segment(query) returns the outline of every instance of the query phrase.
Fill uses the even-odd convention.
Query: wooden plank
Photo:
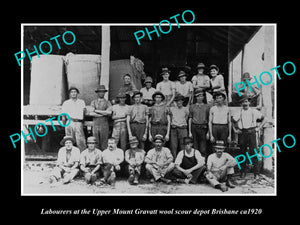
[[[100,84],[105,86],[107,90],[109,87],[109,77],[110,59],[110,26],[106,25],[102,25],[102,33],[101,52],[101,71]],[[106,99],[108,99],[108,92],[105,96]]]

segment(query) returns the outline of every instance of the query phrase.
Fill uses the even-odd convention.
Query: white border
[[[122,193],[95,194],[83,193],[46,193],[48,194],[40,193],[41,194],[24,193],[23,178],[24,180],[24,170],[25,150],[24,141],[21,141],[21,196],[171,196],[236,196],[277,196],[277,151],[274,152],[275,168],[274,173],[274,183],[275,181],[274,193],[259,194],[249,194],[227,193],[204,193],[180,194],[182,193],[174,194],[164,194],[160,193],[154,194],[136,194],[130,193],[126,194]],[[107,25],[112,26],[149,26],[158,25],[158,23],[21,23],[21,51],[24,51],[24,26],[103,26]],[[274,66],[278,65],[277,64],[277,23],[197,23],[185,24],[179,23],[180,26],[246,26],[274,26]],[[274,93],[275,91],[274,101],[275,105],[274,106],[274,131],[275,139],[277,139],[277,75],[274,84]],[[23,130],[23,97],[24,91],[23,87],[24,83],[23,79],[24,65],[22,60],[21,62],[21,130]],[[177,23],[171,23],[172,26],[177,26]],[[167,26],[169,24],[160,24],[163,26]]]

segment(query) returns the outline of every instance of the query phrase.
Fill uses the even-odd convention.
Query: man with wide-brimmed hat
[[[226,99],[227,97],[226,91],[224,83],[224,79],[223,75],[219,74],[219,70],[218,66],[217,66],[213,64],[213,65],[210,66],[210,73],[211,77],[210,81],[211,85],[211,92],[213,95],[218,92],[218,93],[220,92],[224,94]]]
[[[207,179],[212,186],[218,189],[221,189],[223,192],[228,190],[228,187],[233,188],[235,187],[232,182],[232,176],[234,173],[234,167],[236,163],[235,159],[228,153],[224,151],[226,147],[223,141],[221,140],[217,140],[213,146],[213,149],[215,152],[208,156],[207,163],[207,171],[205,174]],[[221,182],[226,182],[225,184]]]
[[[208,75],[204,74],[205,67],[204,63],[200,62],[199,64],[198,62],[197,69],[196,67],[198,73],[192,77],[193,88],[196,90],[200,88],[201,90],[205,91],[210,88],[210,79]]]
[[[139,142],[139,147],[143,149],[145,148],[145,141],[147,140],[149,116],[149,110],[147,106],[141,103],[142,97],[142,93],[138,91],[137,91],[133,93],[134,104],[130,106],[127,115],[127,126],[129,138],[133,137],[131,136],[136,136]]]
[[[141,174],[141,168],[145,158],[145,154],[146,154],[144,150],[140,148],[138,148],[139,141],[138,141],[137,137],[133,136],[129,138],[130,149],[126,150],[125,153],[125,160],[128,164],[128,171],[129,175],[128,182],[131,184],[138,184],[139,182],[139,178]]]
[[[189,109],[190,113],[189,114],[189,137],[192,137],[194,141],[194,148],[200,151],[203,157],[207,157],[208,153],[207,148],[207,140],[209,137],[208,126],[209,116],[209,112],[211,105],[207,104],[205,100],[205,94],[206,93],[199,89],[195,91],[194,95],[196,99],[196,103],[191,105]]]
[[[157,90],[163,93],[165,97],[165,102],[166,100],[167,105],[170,105],[173,101],[175,97],[175,84],[174,82],[169,80],[170,72],[170,70],[166,67],[164,68],[162,68],[161,77],[162,75],[163,79],[161,82],[157,83],[156,90]]]
[[[140,89],[140,92],[143,94],[142,103],[148,106],[149,107],[151,107],[154,103],[153,98],[152,100],[152,96],[156,91],[156,89],[152,87],[153,81],[153,79],[149,76],[147,76],[144,82],[145,86]]]
[[[170,128],[170,119],[168,107],[164,101],[165,97],[163,93],[159,91],[158,91],[154,93],[152,97],[155,103],[149,110],[149,141],[152,141],[153,139],[157,134],[161,134],[165,138],[165,142],[169,140]]]
[[[68,183],[73,180],[78,173],[79,172],[78,165],[79,167],[80,155],[80,149],[74,146],[75,140],[70,136],[65,136],[61,141],[60,143],[63,147],[60,148],[58,152],[57,162],[57,166],[53,169],[52,174],[50,177],[50,183],[56,182],[60,180],[61,179],[64,184]]]
[[[184,96],[184,100],[183,105],[186,106],[191,103],[193,90],[193,86],[191,82],[186,80],[187,76],[186,72],[184,71],[180,71],[178,75],[178,77],[179,81],[176,81],[175,84],[175,91],[176,95],[180,95]]]
[[[176,106],[170,107],[170,108],[169,112],[171,121],[170,142],[170,148],[174,159],[176,158],[178,151],[182,150],[184,147],[183,142],[183,138],[188,136],[188,126],[187,122],[188,122],[189,111],[188,107],[183,107],[184,96],[180,95],[177,95],[174,100],[176,102]]]
[[[258,133],[262,128],[266,122],[265,118],[261,112],[254,108],[250,108],[250,102],[251,96],[243,95],[240,99],[240,103],[242,108],[233,115],[232,119],[234,124],[233,128],[236,134],[238,134],[238,138],[241,154],[249,153],[249,155],[254,155],[254,149],[257,149],[257,137]],[[253,170],[255,178],[258,173],[259,173],[258,160],[257,156],[250,159],[254,164]],[[243,163],[241,167],[241,177],[244,177],[246,174],[247,163]],[[257,124],[257,120],[262,120],[260,124]],[[249,150],[246,148],[249,147]]]
[[[85,180],[88,184],[92,184],[96,181],[99,176],[100,167],[102,163],[102,153],[97,147],[96,149],[96,144],[97,142],[95,136],[91,136],[87,138],[87,144],[88,148],[84,150],[81,154],[80,163],[80,168],[83,173]]]
[[[163,136],[159,134],[158,134],[154,137],[153,141],[155,147],[149,150],[145,158],[146,167],[145,165],[145,167],[148,172],[153,178],[151,178],[151,182],[156,182],[161,181],[165,183],[171,183],[171,180],[167,178],[169,174],[173,169],[174,168],[173,157],[169,149],[165,147],[163,147],[165,141]]]
[[[229,109],[229,108],[225,103],[226,95],[222,92],[216,92],[214,95],[215,105],[210,108],[209,117],[209,124],[208,122],[209,128],[210,140],[211,142],[215,142],[215,140],[223,140],[223,141],[227,146],[227,143],[231,141],[231,115]]]
[[[105,87],[105,85],[99,85],[99,86],[95,91],[97,94],[98,98],[92,101],[91,104],[92,112],[93,113],[89,114],[93,116],[93,135],[96,139],[97,147],[102,151],[107,148],[107,144],[109,133],[109,127],[108,116],[110,116],[111,112],[107,110],[111,105],[110,101],[109,101],[104,98],[105,94],[108,90]]]
[[[172,174],[176,180],[176,181],[180,182],[196,184],[198,180],[198,179],[203,172],[205,168],[205,158],[201,156],[201,153],[197,150],[192,147],[193,145],[193,139],[189,137],[185,137],[183,142],[184,146],[185,146],[183,150],[179,152],[175,160],[175,167],[173,171],[172,170]]]
[[[75,141],[78,148],[82,151],[86,148],[85,141],[85,135],[83,129],[83,123],[86,110],[86,106],[84,100],[78,98],[79,91],[78,88],[74,87],[70,87],[68,92],[70,98],[63,103],[62,106],[62,113],[64,113],[68,114],[71,119],[70,123],[69,125],[65,127],[65,134],[68,136],[72,136]],[[62,123],[65,124],[67,123],[67,118],[64,114],[62,117]]]
[[[112,106],[107,110],[112,114],[113,126],[112,137],[115,138],[117,146],[119,145],[124,152],[127,148],[128,131],[127,128],[127,116],[129,108],[129,107],[126,103],[125,105],[126,98],[126,94],[122,92],[121,92],[116,96],[117,98],[119,103]]]

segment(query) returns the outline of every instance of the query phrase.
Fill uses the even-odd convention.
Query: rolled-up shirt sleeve
[[[177,156],[175,160],[175,165],[179,165],[178,166],[182,163],[183,157],[183,151],[180,151]]]

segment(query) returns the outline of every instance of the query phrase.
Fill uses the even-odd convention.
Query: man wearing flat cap
[[[100,167],[102,163],[102,152],[97,148],[96,147],[96,138],[92,136],[91,136],[87,138],[87,144],[88,148],[84,150],[81,154],[80,163],[80,169],[83,173],[85,180],[87,184],[92,184],[96,181],[99,176]]]
[[[153,143],[154,141],[154,148],[149,150],[146,156],[145,161],[146,165],[145,167],[148,172],[154,178],[151,178],[151,182],[156,182],[161,181],[168,184],[171,183],[171,180],[167,178],[170,174],[169,174],[173,169],[174,168],[173,157],[169,149],[165,147],[163,147],[164,143],[164,137],[159,134],[154,137]]]
[[[53,169],[52,174],[49,179],[50,183],[56,182],[62,179],[62,184],[66,184],[72,181],[78,173],[79,171],[79,167],[78,169],[80,158],[80,149],[72,145],[76,142],[75,141],[72,136],[65,136],[61,141],[60,143],[63,147],[60,148],[58,152],[57,162],[57,166]]]
[[[107,148],[107,144],[109,133],[109,127],[108,116],[112,115],[111,114],[107,109],[112,106],[111,105],[110,101],[109,101],[104,98],[105,94],[107,91],[104,85],[99,85],[99,86],[95,91],[97,94],[98,98],[92,101],[91,104],[92,112],[93,113],[89,114],[93,116],[93,135],[96,139],[97,147],[102,151]]]
[[[127,162],[128,166],[128,171],[129,175],[128,182],[131,184],[135,184],[135,185],[139,183],[139,178],[141,174],[141,168],[145,158],[145,154],[146,154],[144,150],[140,148],[138,148],[139,141],[138,141],[137,137],[133,136],[130,138],[129,139],[130,149],[126,150],[125,153],[125,161]]]
[[[78,98],[79,90],[75,87],[70,87],[69,90],[69,99],[65,101],[62,105],[62,113],[67,113],[71,119],[71,120],[69,125],[65,127],[65,134],[68,136],[72,136],[78,148],[82,151],[86,148],[85,139],[85,135],[83,129],[83,123],[86,110],[86,106],[84,100]],[[67,117],[63,114],[62,119],[63,124],[67,124]]]
[[[142,93],[138,91],[137,91],[133,93],[134,104],[130,106],[127,115],[127,126],[129,138],[133,137],[131,136],[136,136],[139,142],[139,147],[142,149],[146,148],[145,147],[145,141],[147,140],[148,128],[148,124],[149,120],[148,118],[149,114],[149,110],[147,106],[141,103],[142,97]]]
[[[184,96],[184,100],[183,105],[186,106],[191,103],[193,90],[193,87],[191,82],[186,80],[187,76],[187,75],[184,71],[180,71],[178,75],[178,77],[179,81],[176,81],[175,84],[175,91],[176,95],[180,95]]]

